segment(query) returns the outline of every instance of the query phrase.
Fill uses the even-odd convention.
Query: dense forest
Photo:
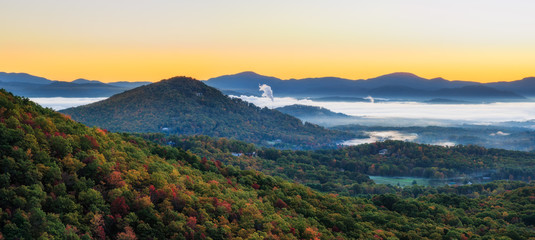
[[[100,128],[89,128],[49,109],[45,109],[28,100],[0,90],[0,239],[358,239],[526,239],[535,237],[535,185],[519,182],[498,182],[490,184],[428,190],[416,186],[399,193],[374,195],[368,198],[347,197],[317,192],[299,184],[293,183],[252,170],[241,170],[212,159],[203,158],[176,147],[159,145],[129,134],[112,133]]]
[[[204,157],[221,161],[226,164],[234,165],[243,169],[252,169],[293,181],[301,183],[317,190],[345,195],[354,195],[395,192],[396,188],[392,186],[376,185],[370,180],[369,175],[388,176],[408,176],[444,180],[453,178],[462,179],[467,182],[483,178],[498,180],[503,179],[530,182],[535,174],[535,153],[494,149],[487,149],[476,146],[464,146],[446,147],[398,141],[387,141],[335,149],[307,151],[281,150],[273,148],[262,148],[240,141],[221,138],[212,138],[205,136],[183,136],[156,134],[142,134],[144,138],[162,144],[172,144]]]
[[[278,111],[265,108],[260,108],[239,99],[229,98],[214,88],[207,86],[200,81],[185,77],[175,77],[115,95],[103,101],[62,111],[74,119],[90,126],[98,126],[112,131],[133,132],[162,132],[192,135],[196,134],[232,138],[267,146],[274,146],[282,148],[311,148],[321,146],[334,145],[341,140],[352,138],[355,134],[326,129],[310,123],[304,123],[296,118]]]

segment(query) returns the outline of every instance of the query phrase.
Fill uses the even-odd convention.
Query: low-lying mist
[[[337,117],[315,116],[301,117],[301,120],[344,131],[357,133],[361,138],[347,140],[341,144],[348,145],[353,145],[385,140],[398,140],[446,146],[475,144],[490,148],[498,148],[527,151],[535,151],[535,121],[525,121],[535,118],[535,102],[474,104],[429,104],[417,102],[396,102],[392,101],[358,102],[324,102],[307,99],[299,99],[287,97],[270,99],[265,97],[241,96],[239,98],[261,107],[276,108],[296,104],[322,107],[331,111],[343,113],[352,117]],[[106,99],[107,98],[72,98],[54,97],[52,98],[29,98],[33,101],[43,106],[58,110],[88,104]]]
[[[107,99],[107,97],[89,98],[76,98],[54,97],[48,97],[46,98],[30,98],[30,100],[39,104],[44,107],[48,107],[53,109],[57,111],[60,110],[72,107],[89,104],[95,102]]]
[[[380,119],[412,119],[406,122],[406,126],[439,125],[447,125],[468,123],[473,124],[484,124],[511,121],[524,121],[535,119],[535,102],[503,102],[483,104],[432,104],[417,102],[386,101],[380,102],[326,102],[314,101],[307,99],[299,99],[288,97],[271,99],[260,97],[242,95],[238,97],[243,100],[254,104],[260,107],[276,108],[296,104],[322,107],[330,110],[334,112],[370,119],[370,121],[379,121],[381,126],[389,124]],[[397,120],[395,126],[401,126]],[[418,124],[411,124],[415,119]],[[430,124],[425,124],[424,118]]]
[[[389,140],[412,141],[416,140],[418,138],[418,134],[414,133],[407,133],[396,131],[362,131],[361,134],[369,136],[366,138],[360,138],[348,140],[341,143],[343,145],[357,145],[367,143],[371,143],[379,141]]]
[[[496,103],[480,104],[432,104],[417,102],[376,101],[364,102],[324,102],[307,99],[297,99],[288,97],[269,99],[260,97],[240,96],[241,99],[262,107],[274,108],[297,104],[301,105],[321,107],[338,113],[342,113],[348,116],[318,114],[312,107],[309,111],[309,115],[301,111],[299,116],[301,120],[317,124],[326,127],[355,133],[361,137],[344,141],[341,145],[355,145],[387,140],[397,140],[445,146],[464,145],[478,145],[490,148],[497,148],[526,151],[535,151],[535,102]]]

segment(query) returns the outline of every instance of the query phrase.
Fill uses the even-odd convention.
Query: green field
[[[377,184],[389,184],[391,185],[404,187],[413,185],[414,181],[415,181],[417,185],[426,186],[432,185],[436,185],[435,181],[434,180],[432,184],[430,180],[430,179],[423,178],[405,177],[395,177],[375,176],[370,176],[370,180],[371,179]]]
[[[390,184],[390,185],[403,187],[408,186],[415,184],[422,186],[433,186],[454,185],[458,185],[471,184],[470,181],[472,181],[475,183],[486,183],[491,181],[489,180],[473,179],[469,180],[461,178],[449,179],[432,179],[428,178],[406,177],[398,177],[376,176],[368,176],[377,184]]]

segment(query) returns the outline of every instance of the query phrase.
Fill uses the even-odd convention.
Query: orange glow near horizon
[[[449,80],[461,80],[483,82],[508,81],[518,80],[530,76],[527,70],[533,69],[531,65],[535,59],[524,59],[530,64],[523,64],[512,56],[509,64],[497,63],[483,59],[478,59],[476,54],[470,58],[455,61],[447,58],[448,54],[444,52],[440,61],[427,61],[426,58],[434,58],[424,53],[417,58],[403,58],[390,56],[386,59],[369,52],[366,57],[353,57],[351,53],[340,53],[337,57],[325,58],[322,52],[293,52],[282,57],[267,51],[262,53],[249,55],[245,52],[233,52],[234,59],[229,59],[227,52],[211,52],[198,50],[170,52],[154,51],[107,51],[103,52],[87,50],[89,51],[77,51],[73,57],[72,52],[46,51],[36,54],[32,52],[5,52],[0,60],[1,71],[12,72],[23,72],[53,80],[68,81],[81,78],[105,82],[124,81],[145,81],[154,82],[176,76],[189,76],[201,80],[205,80],[222,75],[233,74],[245,71],[252,71],[262,75],[271,76],[283,79],[333,76],[350,79],[367,79],[395,72],[409,72],[428,79],[438,77],[442,77]],[[363,52],[358,53],[362,56]],[[400,55],[405,53],[396,53]]]
[[[331,3],[312,1],[289,2],[280,0],[263,3],[240,0],[181,3],[174,1],[160,0],[150,4],[140,0],[94,1],[87,3],[64,0],[50,3],[34,0],[0,3],[0,21],[7,23],[2,28],[3,35],[0,39],[0,72],[22,72],[54,80],[69,81],[79,78],[108,82],[119,81],[157,81],[175,76],[188,76],[203,80],[218,76],[248,71],[283,79],[332,76],[350,79],[367,79],[394,72],[409,72],[425,78],[441,77],[446,79],[483,82],[512,81],[535,75],[535,34],[532,30],[535,20],[530,13],[534,4],[527,2],[518,3],[514,8],[495,2],[485,4],[458,2],[443,3],[415,0],[400,2],[390,0],[385,3],[366,3],[338,0]]]

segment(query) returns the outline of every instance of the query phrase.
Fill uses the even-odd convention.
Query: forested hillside
[[[394,194],[375,195],[371,198],[355,198],[319,193],[303,186],[265,175],[253,170],[242,171],[213,159],[204,159],[175,147],[157,145],[132,135],[112,133],[99,128],[89,128],[49,109],[44,109],[27,99],[20,98],[0,90],[0,239],[358,239],[476,239],[480,238],[525,239],[535,236],[535,187],[524,183],[510,184],[479,185],[473,188],[489,194],[474,198],[450,193],[430,193],[422,195]]]
[[[166,136],[162,134],[143,134],[144,138],[164,144],[172,144],[202,156],[215,159],[244,169],[252,169],[264,172],[269,175],[279,176],[285,179],[298,182],[318,190],[346,195],[354,195],[395,192],[395,187],[389,187],[375,184],[370,180],[369,175],[393,177],[406,176],[423,178],[439,181],[445,181],[449,179],[459,179],[465,182],[474,181],[484,178],[491,180],[518,180],[528,182],[535,176],[535,153],[497,149],[487,149],[477,146],[464,146],[446,147],[398,141],[388,141],[326,150],[304,151],[282,150],[271,148],[260,148],[244,142],[222,138],[218,139],[205,136]]]
[[[308,123],[302,123],[299,119],[268,108],[260,108],[239,99],[231,99],[214,88],[210,87],[199,81],[185,77],[177,77],[141,87],[113,96],[106,100],[89,105],[68,109],[62,111],[74,119],[90,126],[98,126],[112,131],[133,132],[165,132],[191,135],[196,134],[232,138],[263,145],[277,146],[283,148],[309,148],[336,144],[339,140],[351,138],[353,134],[330,130]]]

